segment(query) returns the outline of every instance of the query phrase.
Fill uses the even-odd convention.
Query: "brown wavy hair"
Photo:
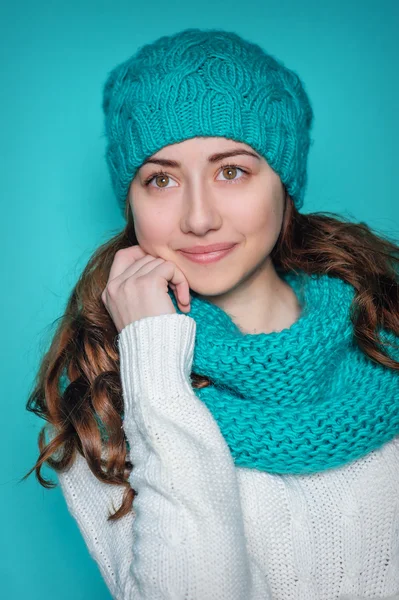
[[[58,473],[71,466],[77,451],[84,456],[93,474],[102,482],[126,487],[120,508],[107,519],[116,520],[130,512],[136,493],[129,484],[128,477],[133,467],[129,459],[128,443],[122,428],[123,405],[118,352],[116,341],[118,333],[101,299],[115,254],[120,249],[137,244],[130,205],[127,201],[125,213],[126,227],[96,250],[83,271],[68,300],[65,312],[60,318],[50,347],[42,359],[26,408],[47,421],[39,433],[38,442],[40,453],[36,463],[21,481],[25,479],[35,470],[39,483],[48,489],[57,485],[41,476],[40,469],[45,462]],[[399,336],[399,294],[398,281],[399,245],[385,236],[376,234],[364,223],[354,223],[331,212],[299,213],[287,193],[281,232],[271,254],[276,271],[284,272],[302,270],[309,274],[328,274],[342,279],[354,286],[356,293],[351,317],[354,328],[354,335],[361,349],[374,361],[399,372],[399,363],[389,357],[377,331],[381,326]],[[207,377],[191,372],[192,388],[202,388],[212,383]],[[47,426],[53,427],[56,434],[46,445],[45,436]],[[106,444],[100,435],[99,418],[107,434]]]

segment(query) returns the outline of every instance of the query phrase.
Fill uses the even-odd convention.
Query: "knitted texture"
[[[76,519],[91,555],[96,561],[115,600],[331,600],[399,600],[399,437],[360,459],[342,467],[308,475],[277,475],[252,469],[236,468],[224,439],[211,414],[191,389],[189,378],[196,336],[200,333],[195,321],[187,315],[167,314],[141,319],[126,326],[118,337],[121,381],[125,411],[124,430],[131,449],[128,457],[134,466],[129,476],[130,485],[137,493],[133,503],[133,512],[114,522],[106,520],[121,504],[126,487],[99,481],[91,471],[86,459],[78,453],[71,468],[58,475],[70,512]],[[312,395],[313,374],[307,387]]]
[[[213,385],[193,390],[213,414],[230,449],[236,465],[276,473],[309,473],[337,467],[367,454],[399,434],[399,377],[397,372],[371,361],[359,347],[354,339],[350,308],[355,292],[353,286],[342,280],[328,275],[312,276],[300,271],[280,275],[295,291],[302,308],[301,317],[288,328],[276,333],[243,334],[227,312],[193,293],[189,315],[198,323],[192,371],[211,378]],[[390,349],[391,357],[399,361],[398,338],[382,329],[381,338],[398,346],[396,350]],[[177,312],[181,314],[173,293],[169,292]]]
[[[161,37],[153,43],[142,46],[134,55],[112,69],[109,73],[103,88],[103,103],[105,135],[107,139],[106,158],[114,191],[123,213],[130,184],[142,162],[165,146],[198,136],[220,136],[246,143],[261,155],[280,177],[297,208],[302,208],[307,180],[306,169],[313,113],[309,99],[298,75],[256,44],[245,40],[236,33],[215,29],[189,28],[173,35]]]

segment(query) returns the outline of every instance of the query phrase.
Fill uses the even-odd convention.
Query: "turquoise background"
[[[2,518],[0,541],[0,597],[8,599],[109,600],[109,593],[58,488],[44,490],[32,475],[25,483],[17,483],[38,458],[37,436],[43,422],[24,409],[41,356],[51,340],[52,323],[61,315],[71,289],[94,249],[122,228],[124,222],[113,197],[105,160],[101,99],[102,86],[109,69],[135,52],[138,46],[187,27],[219,27],[241,33],[281,59],[302,77],[314,108],[313,144],[309,159],[309,185],[302,212],[333,211],[368,225],[399,240],[399,217],[397,191],[399,120],[398,47],[399,3],[394,0],[323,0],[257,0],[252,2],[207,0],[192,4],[176,0],[172,3],[87,0],[63,2],[26,0],[3,3],[0,12],[1,76],[0,112],[1,226],[2,322],[1,399],[3,419],[1,446],[3,461],[0,499]],[[43,475],[56,481],[55,473],[46,468]]]

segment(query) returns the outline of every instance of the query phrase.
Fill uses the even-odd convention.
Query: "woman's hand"
[[[182,311],[190,311],[190,300],[189,285],[182,271],[171,261],[166,261],[161,258],[156,258],[144,252],[139,245],[117,250],[111,267],[106,287],[102,293],[101,298],[119,333],[126,325],[145,317],[177,313],[168,293],[168,286],[170,286]]]

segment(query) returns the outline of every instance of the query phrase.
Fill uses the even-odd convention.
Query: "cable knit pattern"
[[[135,54],[112,69],[108,75],[103,91],[104,131],[107,138],[106,159],[116,197],[123,212],[130,183],[144,160],[165,146],[198,136],[219,136],[245,142],[262,155],[281,178],[298,209],[302,207],[307,181],[307,158],[310,145],[310,131],[313,119],[313,112],[302,82],[296,73],[283,65],[282,61],[265,52],[258,44],[245,40],[236,33],[217,29],[190,28],[169,36],[163,36],[154,42],[140,47]]]
[[[138,493],[133,505],[133,513],[114,523],[107,522],[108,512],[120,506],[122,487],[108,485],[98,481],[80,454],[69,470],[58,475],[69,510],[76,520],[92,556],[96,561],[113,597],[118,600],[361,600],[370,599],[399,600],[399,436],[360,459],[338,468],[312,474],[284,475],[235,466],[228,447],[212,414],[191,388],[189,377],[193,360],[196,323],[190,316],[175,314],[144,318],[125,327],[119,335],[122,386],[125,406],[124,430],[130,445],[130,458],[134,466],[129,483]]]

